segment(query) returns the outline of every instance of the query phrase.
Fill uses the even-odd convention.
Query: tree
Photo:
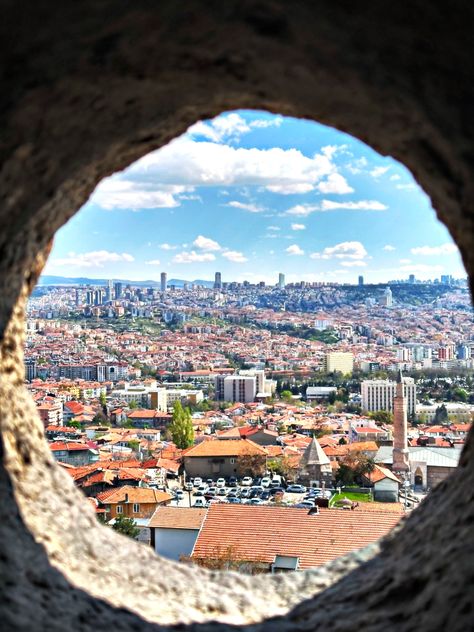
[[[292,401],[292,397],[293,393],[289,390],[283,390],[281,393],[281,399],[288,403],[289,403]]]
[[[131,400],[129,404],[129,408],[133,410],[138,408],[138,405],[136,401],[135,400]]]
[[[139,450],[140,444],[139,440],[130,440],[127,442],[127,446],[134,452],[136,452]]]
[[[370,412],[369,417],[379,423],[384,424],[392,424],[393,422],[393,415],[394,414],[389,411],[383,410],[378,410],[380,411]]]
[[[112,528],[116,531],[131,538],[135,539],[139,536],[140,531],[133,519],[122,516],[117,516],[113,525],[112,524]]]
[[[433,422],[435,425],[440,424],[445,424],[449,421],[448,416],[447,408],[446,408],[445,404],[442,404],[436,408],[434,419]]]
[[[185,449],[194,444],[194,432],[191,415],[189,408],[183,409],[181,402],[179,400],[174,403],[173,412],[173,417],[172,422],[169,427],[173,442],[179,449]]]

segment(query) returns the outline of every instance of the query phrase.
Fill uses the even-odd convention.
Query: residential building
[[[257,392],[257,379],[255,375],[251,376],[239,375],[233,375],[229,376],[226,376],[223,381],[224,387],[224,401],[245,403],[252,402],[255,400]]]
[[[186,452],[184,456],[184,465],[187,477],[215,478],[224,477],[264,474],[267,453],[265,449],[250,440],[237,439],[228,441],[214,440],[203,441]]]
[[[385,410],[393,412],[393,403],[396,387],[396,382],[388,380],[364,380],[361,384],[362,409],[368,411],[374,411]],[[407,414],[409,417],[415,414],[416,410],[416,385],[413,378],[403,377],[402,384],[407,407]]]
[[[106,520],[108,521],[119,516],[135,519],[150,519],[155,512],[158,506],[169,504],[173,498],[171,494],[156,489],[143,487],[137,487],[126,485],[119,488],[106,491],[97,495],[97,499],[106,510]]]
[[[307,386],[305,397],[308,402],[326,399],[332,395],[337,393],[337,387],[312,386]]]
[[[324,370],[326,373],[339,372],[343,374],[350,374],[353,370],[354,355],[349,352],[330,352],[325,354],[324,363]]]
[[[70,441],[56,441],[49,444],[50,448],[55,460],[71,465],[76,466],[87,465],[98,460],[99,456],[98,450],[89,446],[86,443]]]
[[[224,550],[233,564],[232,569],[250,573],[255,570],[272,573],[303,570],[319,566],[351,551],[368,545],[389,533],[401,518],[401,505],[391,510],[384,510],[381,504],[379,510],[365,510],[360,506],[353,511],[320,508],[312,510],[290,507],[213,504],[209,508],[193,549],[192,559],[205,564],[207,560],[218,560]]]
[[[148,524],[150,531],[151,546],[156,553],[168,559],[179,561],[183,556],[187,557],[191,555],[196,541],[207,513],[207,509],[159,506],[155,511]]]
[[[214,289],[221,289],[222,287],[222,279],[220,271],[215,273]]]
[[[166,272],[162,272],[160,276],[160,288],[162,293],[166,292],[167,288],[167,274]]]

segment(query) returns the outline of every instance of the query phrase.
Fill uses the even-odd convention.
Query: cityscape
[[[456,469],[474,414],[474,336],[471,296],[458,251],[432,214],[420,234],[418,213],[407,213],[407,207],[429,211],[426,197],[403,168],[334,130],[263,113],[237,112],[196,124],[182,137],[98,185],[89,203],[59,234],[44,272],[28,300],[24,357],[26,386],[36,405],[52,455],[88,499],[99,522],[152,548],[157,554],[178,562],[248,574],[290,572],[316,567],[386,536]],[[80,235],[92,248],[85,253],[72,250]],[[306,133],[317,132],[319,150],[310,147]],[[227,221],[216,220],[221,206],[226,206]]]

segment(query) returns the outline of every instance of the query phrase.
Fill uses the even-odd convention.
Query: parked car
[[[218,487],[216,491],[216,496],[223,497],[225,497],[227,493],[225,488],[221,487]]]
[[[250,498],[259,497],[260,495],[264,490],[265,489],[261,486],[255,485],[250,488]]]
[[[260,483],[262,487],[267,488],[270,486],[271,482],[271,481],[270,477],[264,477],[261,479],[261,483]]]
[[[203,508],[208,507],[208,502],[203,498],[196,498],[193,505],[195,507]]]
[[[249,476],[247,476],[242,479],[241,484],[243,486],[249,487],[252,485],[253,481],[253,479]]]
[[[311,509],[315,507],[315,502],[314,502],[310,500],[305,500],[301,502],[300,502],[295,505],[296,508],[300,508]]]
[[[184,498],[184,494],[183,490],[179,489],[178,489],[174,491],[174,495],[176,499],[181,500]]]
[[[227,498],[229,499],[238,497],[239,493],[237,489],[230,489],[227,493]]]
[[[228,503],[231,504],[241,504],[242,502],[240,498],[234,497],[227,497]]]
[[[265,489],[260,495],[261,500],[267,501],[268,500],[271,498],[271,493],[269,489]]]
[[[248,502],[249,505],[262,505],[263,503],[263,501],[259,498],[251,498]]]
[[[229,481],[228,485],[233,488],[237,487],[237,479],[235,476],[231,476],[229,479]]]
[[[306,487],[302,485],[294,484],[293,485],[289,485],[286,490],[289,493],[305,493],[306,491]]]
[[[195,479],[194,477],[193,483],[194,487],[199,488],[202,484],[202,478],[198,477],[196,477]]]
[[[184,486],[184,489],[189,492],[193,490],[193,482],[189,481],[187,481]]]
[[[225,487],[225,479],[221,477],[222,478],[218,478],[216,483],[216,487],[219,488]]]
[[[213,486],[214,482],[212,478],[208,478],[206,481],[207,485],[209,486]]]
[[[282,486],[283,480],[283,479],[280,475],[274,474],[272,477],[270,484],[270,486],[274,487],[278,486]]]
[[[209,494],[215,495],[217,492],[217,487],[209,487],[207,491],[208,495]]]
[[[196,498],[201,497],[203,498],[205,494],[204,493],[204,492],[198,489],[194,493],[194,497]]]
[[[282,495],[284,494],[285,490],[284,488],[280,487],[270,487],[269,490],[271,496]]]
[[[240,497],[243,498],[249,498],[251,491],[250,493],[250,488],[246,487],[245,487],[241,489],[240,493]]]

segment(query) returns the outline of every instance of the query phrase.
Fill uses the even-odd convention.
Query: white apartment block
[[[393,412],[393,401],[395,393],[396,382],[387,380],[366,380],[361,383],[362,410],[373,411],[385,410]],[[416,413],[416,385],[413,378],[403,377],[404,394],[407,402],[407,412],[408,416]]]
[[[224,400],[226,401],[242,403],[249,403],[255,400],[257,392],[257,380],[256,376],[232,375],[224,378]]]

